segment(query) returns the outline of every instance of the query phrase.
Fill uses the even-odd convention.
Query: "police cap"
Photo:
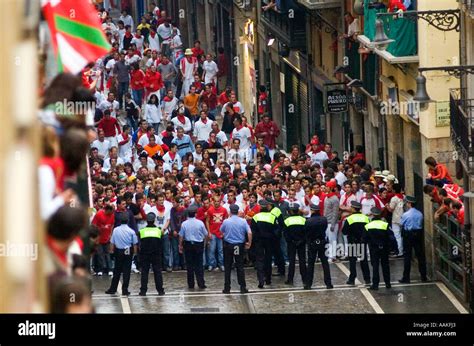
[[[382,214],[382,210],[376,207],[372,207],[374,208],[371,208],[371,214],[375,216],[380,216]]]
[[[237,214],[239,210],[239,206],[235,204],[231,204],[229,208],[231,213],[236,214]]]
[[[351,207],[355,209],[361,209],[362,207],[361,203],[356,201],[352,201],[351,203]]]
[[[310,210],[313,211],[318,211],[320,210],[320,206],[317,204],[310,204]]]
[[[146,216],[146,221],[149,222],[154,222],[156,218],[156,217],[155,213],[150,212],[150,214],[149,212]]]
[[[412,203],[416,203],[416,198],[412,196],[406,196],[405,198],[406,202]]]
[[[262,199],[258,202],[261,207],[265,207],[269,205],[270,204],[266,199]]]
[[[295,211],[299,210],[300,206],[299,204],[295,203],[291,203],[289,206],[289,210],[294,211]]]

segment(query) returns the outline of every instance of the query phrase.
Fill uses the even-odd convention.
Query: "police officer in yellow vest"
[[[299,215],[299,210],[300,206],[296,203],[291,203],[289,209],[289,217],[284,220],[283,234],[287,243],[288,251],[289,264],[287,281],[284,283],[287,284],[292,285],[295,271],[296,254],[298,254],[299,266],[302,282],[306,283],[306,254],[305,229],[306,218]]]
[[[139,239],[140,237],[139,247],[140,261],[142,265],[141,278],[140,296],[145,296],[147,291],[149,269],[151,265],[153,270],[155,285],[159,295],[161,296],[165,294],[163,287],[162,272],[162,260],[163,250],[162,237],[163,233],[161,229],[155,226],[156,215],[153,213],[148,213],[146,217],[147,221],[147,226],[139,231]]]
[[[349,285],[355,285],[355,281],[357,274],[356,264],[359,256],[360,258],[360,265],[366,286],[370,284],[370,272],[367,257],[367,245],[361,241],[365,231],[365,227],[370,221],[368,217],[361,213],[362,204],[356,201],[351,201],[352,214],[345,219],[342,229],[342,234],[347,235],[348,243],[348,255],[350,270],[349,280],[345,283]]]
[[[281,245],[281,239],[284,227],[284,220],[283,215],[280,209],[276,205],[276,201],[269,199],[266,200],[273,205],[272,206],[271,213],[276,217],[276,221],[278,225],[276,232],[276,237],[274,243],[273,253],[275,264],[278,270],[273,276],[285,276],[285,261],[282,250]]]
[[[276,232],[278,229],[277,219],[271,212],[273,205],[263,198],[259,203],[261,207],[261,211],[252,218],[251,225],[251,230],[253,235],[253,239],[255,247],[258,284],[258,288],[264,288],[264,283],[267,285],[271,285],[272,270],[272,260],[275,238],[277,237]]]
[[[390,277],[389,257],[390,249],[394,246],[393,242],[396,241],[394,235],[389,226],[389,224],[381,219],[382,210],[375,207],[370,210],[373,217],[372,221],[365,226],[366,231],[364,235],[363,240],[368,244],[371,258],[371,262],[373,270],[373,277],[372,284],[370,288],[372,290],[378,290],[380,278],[379,277],[379,266],[381,263],[383,276],[385,282],[386,288],[391,288]]]

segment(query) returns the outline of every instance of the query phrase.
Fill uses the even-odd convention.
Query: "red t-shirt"
[[[220,230],[220,228],[223,222],[228,216],[227,210],[223,207],[221,206],[218,208],[213,207],[215,206],[211,206],[208,211],[209,229],[210,233],[218,237],[218,238],[222,238],[223,236]]]
[[[104,244],[108,243],[110,239],[115,221],[115,217],[114,213],[107,215],[104,210],[99,210],[92,220],[92,224],[96,225],[99,230],[99,243]]]

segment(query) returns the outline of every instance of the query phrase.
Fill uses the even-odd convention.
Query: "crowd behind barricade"
[[[391,256],[402,257],[409,245],[409,256],[405,256],[405,269],[411,258],[411,246],[419,258],[425,255],[418,251],[419,240],[404,240],[403,232],[422,228],[418,214],[405,215],[407,202],[397,178],[390,172],[367,164],[362,145],[342,157],[315,135],[304,149],[294,144],[288,154],[281,152],[276,145],[280,130],[269,114],[265,87],[260,87],[257,112],[258,122],[253,128],[237,95],[227,83],[228,68],[223,48],[219,48],[217,57],[201,48],[198,40],[191,49],[183,47],[180,30],[166,12],[153,5],[137,24],[125,10],[116,22],[102,9],[98,9],[106,35],[113,48],[110,54],[89,65],[77,76],[59,74],[44,91],[41,115],[43,123],[43,156],[39,169],[42,218],[48,222],[48,271],[54,312],[93,311],[85,281],[91,275],[114,277],[107,293],[116,293],[120,273],[124,275],[123,293],[127,295],[130,270],[136,273],[153,267],[158,292],[164,295],[161,270],[169,272],[187,269],[189,259],[182,250],[183,225],[190,213],[204,225],[205,237],[200,269],[225,271],[225,247],[223,222],[234,215],[245,220],[249,231],[259,230],[256,216],[269,204],[278,209],[278,226],[267,252],[260,248],[264,242],[254,233],[252,243],[247,237],[242,259],[244,266],[257,267],[261,281],[262,257],[265,252],[265,283],[268,279],[268,261],[273,259],[278,270],[274,275],[285,275],[285,265],[290,264],[288,284],[293,284],[295,257],[298,251],[301,272],[306,288],[305,250],[306,243],[287,234],[291,224],[284,221],[298,215],[308,220],[317,214],[324,218],[325,240],[330,245],[319,257],[323,261],[351,260],[351,279],[347,283],[353,283],[357,255],[350,253],[349,244],[363,241],[354,239],[350,225],[345,226],[347,217],[359,213],[375,220],[384,219],[393,232],[394,246],[390,246]],[[456,193],[445,167],[427,159],[431,174],[425,191],[436,200],[445,192]],[[92,103],[88,109],[70,114],[58,112],[56,104],[66,101]],[[80,180],[89,177],[90,200],[81,201],[77,193]],[[158,238],[159,262],[144,254],[155,245],[143,239]],[[67,289],[74,289],[80,299],[66,305],[61,299]],[[449,204],[452,213],[460,213],[458,204],[443,202],[438,214]],[[426,280],[426,270],[420,266],[421,277]],[[409,268],[402,281],[409,281]],[[130,248],[130,252],[118,252],[124,247]],[[326,286],[333,286],[325,274]],[[384,249],[382,267],[388,254]],[[436,186],[446,184],[440,193]],[[86,206],[92,211],[87,219]],[[411,207],[417,202],[410,198]]]

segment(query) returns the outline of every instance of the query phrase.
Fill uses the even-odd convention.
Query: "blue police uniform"
[[[398,281],[405,283],[410,283],[410,277],[412,254],[412,250],[414,250],[418,263],[418,267],[421,277],[421,281],[427,281],[426,262],[424,249],[423,228],[423,215],[420,211],[413,207],[412,207],[402,215],[400,223],[402,230],[402,234],[404,253],[404,270],[402,279]]]
[[[182,223],[179,235],[184,240],[184,251],[186,263],[188,288],[194,288],[195,282],[194,277],[196,277],[197,285],[202,289],[206,288],[204,280],[203,260],[204,246],[204,241],[208,234],[207,230],[203,222],[194,217],[190,217]],[[192,207],[194,213],[197,208]]]
[[[248,223],[242,218],[234,214],[233,214],[223,222],[220,229],[223,234],[223,238],[224,242],[223,246],[225,274],[224,293],[229,293],[231,286],[231,272],[233,260],[235,259],[238,282],[240,286],[241,293],[247,293],[245,278],[244,267],[244,246],[247,234],[250,230]]]
[[[122,294],[127,295],[129,294],[128,289],[130,278],[131,269],[133,253],[133,246],[138,243],[138,239],[134,230],[126,224],[122,224],[114,229],[110,241],[115,247],[114,255],[115,259],[115,265],[113,273],[113,276],[110,288],[105,292],[111,294],[115,294],[119,283],[121,274],[123,274]],[[124,216],[128,218],[127,214]]]

